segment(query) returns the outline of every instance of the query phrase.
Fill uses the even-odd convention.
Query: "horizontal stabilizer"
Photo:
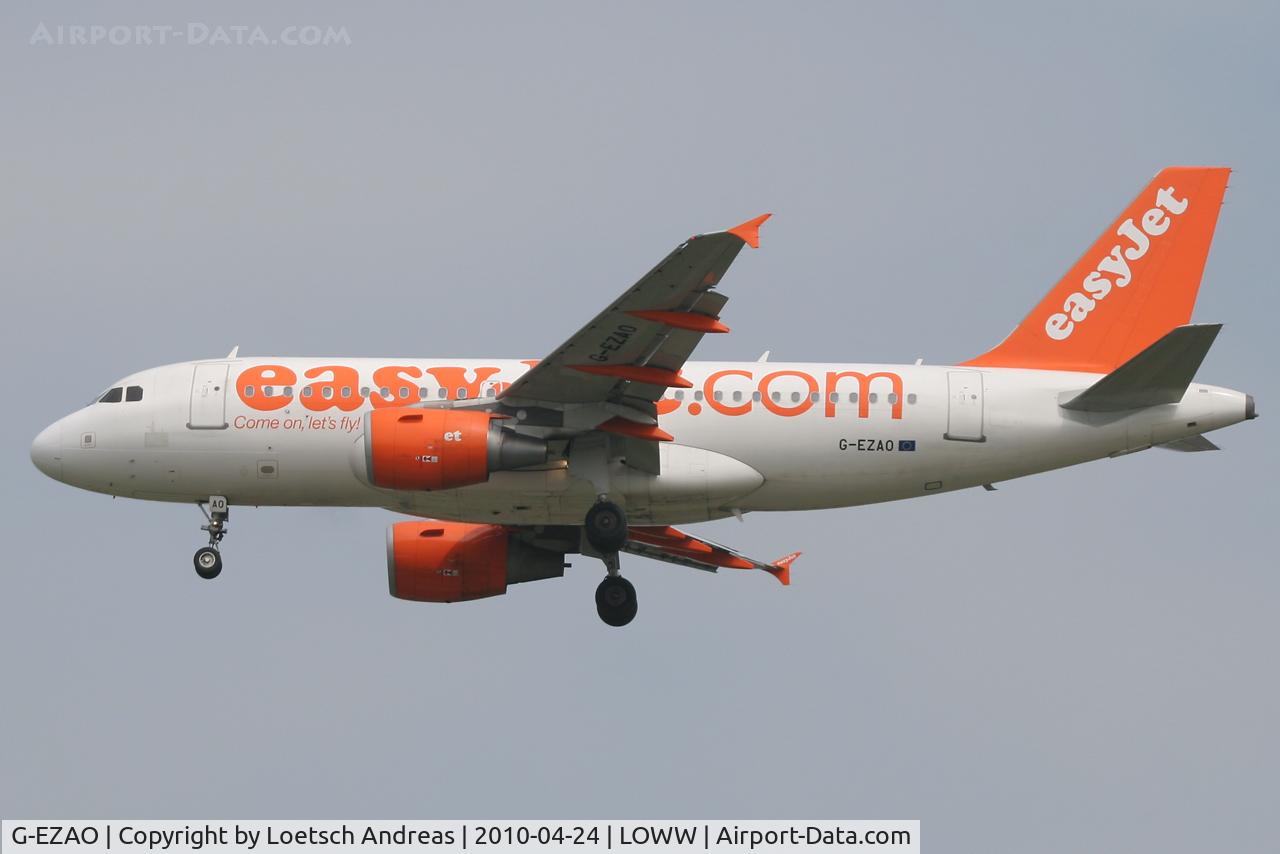
[[[1113,412],[1179,402],[1182,398],[1221,328],[1221,324],[1196,324],[1176,327],[1087,389],[1061,405],[1064,409],[1089,412]]]
[[[1217,451],[1221,448],[1202,435],[1196,435],[1189,437],[1161,444],[1157,446],[1165,449],[1182,452],[1192,452]]]

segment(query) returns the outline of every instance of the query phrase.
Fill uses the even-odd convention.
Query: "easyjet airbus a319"
[[[1162,170],[1002,344],[955,366],[688,361],[703,335],[725,333],[722,279],[743,246],[757,247],[762,216],[729,230],[696,236],[683,243],[543,360],[380,358],[225,357],[148,369],[118,381],[95,401],[41,431],[30,451],[35,465],[52,479],[113,496],[196,503],[204,510],[209,541],[193,557],[197,574],[211,579],[222,571],[221,548],[231,505],[378,506],[416,518],[391,524],[385,543],[390,593],[402,599],[450,603],[504,594],[510,584],[561,577],[568,553],[599,557],[607,572],[596,593],[597,612],[608,625],[625,626],[638,612],[635,588],[618,573],[620,551],[703,570],[760,569],[787,585],[794,554],[762,561],[674,527],[743,513],[852,506],[969,488],[1158,446],[1180,451],[1213,450],[1204,433],[1256,417],[1252,397],[1192,380],[1221,326],[1189,323],[1230,170],[1182,167]]]

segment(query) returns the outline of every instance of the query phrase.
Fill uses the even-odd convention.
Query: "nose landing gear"
[[[211,545],[197,549],[193,561],[197,574],[203,579],[212,579],[218,576],[222,569],[222,561],[219,550]]]
[[[584,536],[590,546],[605,563],[607,575],[598,587],[595,596],[598,614],[603,622],[614,627],[626,626],[635,618],[637,611],[637,598],[634,586],[620,575],[619,551],[627,542],[628,530],[625,512],[620,506],[602,497],[588,512],[584,521]]]
[[[222,559],[220,553],[220,543],[226,532],[226,526],[229,515],[229,507],[225,496],[209,496],[207,511],[204,502],[197,502],[208,523],[200,528],[209,534],[209,545],[196,550],[193,561],[196,572],[201,578],[208,579],[216,578],[222,570]]]

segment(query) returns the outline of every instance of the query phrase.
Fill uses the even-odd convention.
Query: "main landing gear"
[[[596,503],[587,513],[584,522],[585,534],[590,545],[603,555],[616,554],[627,541],[627,525],[625,513],[620,506],[607,500],[603,500]]]
[[[618,627],[627,625],[635,618],[637,611],[637,598],[634,586],[620,575],[619,552],[627,540],[627,524],[625,512],[620,506],[603,498],[588,511],[584,521],[584,535],[588,543],[599,555],[606,565],[607,575],[597,588],[595,598],[598,613],[602,621],[611,626]]]
[[[626,626],[633,620],[637,612],[637,598],[634,586],[626,579],[620,575],[609,575],[598,586],[595,596],[598,614],[603,622],[614,627]]]
[[[196,550],[193,561],[196,572],[201,578],[208,579],[216,578],[222,570],[222,560],[219,549],[220,543],[226,532],[226,526],[229,515],[229,507],[225,496],[209,496],[207,511],[204,502],[197,502],[207,521],[206,525],[201,526],[201,530],[209,533],[209,545]]]

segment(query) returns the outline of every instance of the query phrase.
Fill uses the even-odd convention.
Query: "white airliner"
[[[447,603],[504,594],[510,584],[563,576],[567,553],[602,558],[607,572],[595,595],[599,616],[611,626],[627,625],[637,613],[635,588],[619,574],[619,551],[704,570],[761,569],[788,585],[793,555],[761,561],[672,527],[746,513],[851,506],[970,488],[1156,446],[1182,451],[1213,450],[1204,433],[1256,417],[1251,396],[1192,381],[1220,326],[1189,323],[1230,170],[1178,167],[1163,170],[1005,340],[986,354],[954,366],[687,361],[704,334],[723,333],[721,278],[745,244],[756,248],[762,216],[729,230],[689,238],[569,339],[542,360],[377,359],[267,357],[200,360],[145,370],[120,380],[91,403],[41,431],[30,451],[35,465],[52,479],[115,496],[199,504],[210,542],[194,554],[197,574],[216,577],[230,505],[379,506],[418,518],[390,525],[386,543],[390,593],[402,599]]]

